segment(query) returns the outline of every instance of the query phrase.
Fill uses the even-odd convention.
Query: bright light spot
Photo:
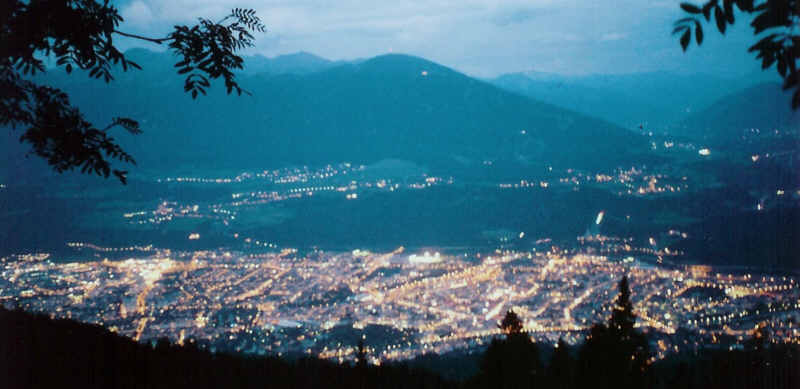
[[[423,255],[419,255],[413,254],[408,257],[409,263],[416,264],[424,264],[437,263],[442,261],[441,256],[439,252],[432,254],[426,251]]]
[[[356,249],[352,251],[352,255],[355,257],[365,257],[369,255],[370,253],[370,251],[366,250]]]
[[[704,156],[709,156],[710,154],[710,150],[707,148],[703,148],[698,151],[699,155]]]
[[[202,313],[198,313],[195,319],[195,325],[199,328],[204,328],[208,321],[208,317],[204,316]]]
[[[602,221],[604,216],[604,211],[600,211],[597,216],[596,221],[596,223],[597,225],[601,224]]]
[[[427,76],[428,74],[429,73],[425,70],[424,69],[421,73],[422,76]]]
[[[189,240],[196,240],[200,238],[200,234],[198,233],[191,233],[188,237]]]

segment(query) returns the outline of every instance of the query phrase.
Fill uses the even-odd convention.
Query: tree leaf
[[[753,7],[753,0],[736,0],[736,4],[740,10],[747,12],[751,12],[751,11]]]
[[[703,14],[706,20],[706,21],[710,21],[711,10],[714,6],[714,2],[709,1],[703,6],[702,11]]]
[[[695,35],[698,46],[702,44],[703,38],[703,32],[702,27],[699,21],[696,21],[695,30]]]
[[[793,96],[792,103],[792,107],[793,109],[797,109],[800,108],[800,87],[799,89],[798,87]]]
[[[764,56],[762,62],[762,69],[766,69],[770,67],[776,60],[776,58],[773,54],[768,56]]]
[[[725,0],[724,3],[724,13],[725,13],[728,24],[734,24],[734,19],[733,0]]]
[[[680,43],[682,47],[683,51],[686,51],[690,42],[691,36],[691,30],[687,29],[681,37],[680,39]]]
[[[787,66],[786,61],[785,61],[781,59],[777,61],[777,69],[782,78],[786,76]]]
[[[715,11],[715,19],[718,29],[723,35],[725,34],[726,26],[726,21],[725,16],[722,10],[722,8],[716,6]]]
[[[680,6],[682,9],[688,13],[693,14],[698,14],[702,12],[702,10],[698,7],[692,4],[688,3],[681,3]]]
[[[754,34],[758,34],[768,29],[778,26],[777,22],[778,18],[774,13],[767,10],[755,17],[751,23],[751,25],[754,29]]]

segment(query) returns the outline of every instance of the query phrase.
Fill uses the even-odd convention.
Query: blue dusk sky
[[[255,9],[268,28],[267,34],[257,36],[256,47],[245,53],[271,56],[306,51],[332,60],[366,58],[392,52],[420,56],[478,77],[492,77],[503,73],[530,71],[576,75],[599,73],[611,74],[661,71],[681,73],[705,73],[739,77],[759,70],[759,65],[747,48],[755,41],[745,15],[740,15],[735,25],[724,38],[711,25],[707,25],[705,42],[700,49],[693,45],[687,53],[682,52],[675,36],[671,35],[673,22],[683,16],[678,0],[427,0],[423,1],[367,0],[128,0],[115,2],[125,19],[120,30],[156,36],[165,34],[173,24],[192,24],[198,17],[219,18],[235,7]],[[136,46],[158,49],[156,45],[124,39],[120,43],[125,49]]]

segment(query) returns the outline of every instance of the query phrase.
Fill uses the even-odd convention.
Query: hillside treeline
[[[556,389],[589,388],[702,388],[739,389],[776,388],[795,389],[800,387],[800,346],[771,343],[765,328],[757,328],[741,350],[705,349],[696,353],[676,355],[654,362],[646,337],[633,327],[636,319],[633,313],[627,279],[623,278],[615,306],[608,322],[594,325],[581,345],[571,346],[560,340],[555,348],[534,343],[523,331],[522,320],[511,310],[499,325],[504,334],[494,339],[473,365],[467,357],[454,358],[431,356],[403,363],[386,363],[376,366],[367,364],[363,344],[359,344],[358,360],[352,365],[306,357],[296,359],[210,352],[189,341],[180,346],[163,339],[153,344],[136,342],[98,326],[0,307],[0,388],[105,388],[260,388],[549,388]],[[445,378],[440,371],[460,371],[458,380],[451,373]],[[464,374],[463,369],[473,369],[473,374]],[[434,371],[423,366],[435,366]]]

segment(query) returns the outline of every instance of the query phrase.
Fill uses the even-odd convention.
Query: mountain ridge
[[[728,94],[712,103],[707,109],[693,114],[675,125],[673,132],[679,135],[703,139],[722,139],[739,136],[742,131],[756,129],[760,131],[787,130],[800,131],[800,111],[793,111],[790,106],[791,93],[782,90],[781,84],[776,82],[764,82]]]
[[[541,169],[551,165],[570,167],[607,167],[635,162],[633,155],[648,152],[645,139],[613,124],[508,92],[439,64],[411,55],[387,54],[360,62],[340,64],[318,72],[242,75],[239,82],[252,96],[227,96],[218,84],[195,101],[182,92],[182,77],[165,75],[160,66],[170,61],[164,52],[143,63],[144,71],[126,74],[108,85],[84,79],[78,74],[68,76],[55,72],[42,79],[66,90],[75,104],[95,123],[105,123],[113,116],[129,116],[140,120],[145,133],[135,137],[120,133],[118,138],[143,167],[160,169],[172,166],[217,167],[221,166],[254,167],[300,164],[325,164],[340,161],[348,161],[369,164],[383,159],[394,158],[431,166],[480,167],[486,162],[503,166]]]
[[[763,74],[733,79],[704,74],[684,75],[665,72],[656,72],[621,74],[596,74],[569,76],[546,73],[519,72],[501,75],[489,81],[495,85],[507,90],[609,121],[625,128],[636,129],[641,125],[648,131],[663,133],[694,112],[702,111],[731,91],[751,86],[769,78]]]

